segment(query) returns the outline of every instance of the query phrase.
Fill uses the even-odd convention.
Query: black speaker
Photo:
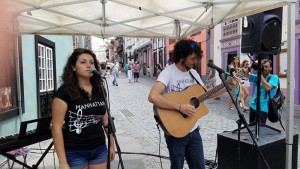
[[[281,48],[282,23],[282,7],[252,15],[247,17],[247,25],[245,24],[243,18],[242,25],[242,35],[241,52],[244,53],[270,54],[277,54],[280,52]]]
[[[260,127],[260,133],[258,141],[258,146],[263,153],[264,157],[271,169],[284,169],[285,167],[286,158],[285,157],[286,155],[285,132],[279,133],[267,127]],[[237,159],[238,132],[232,133],[231,131],[226,133],[222,133],[217,135],[218,155],[218,169],[233,169],[237,168]],[[252,140],[247,130],[241,130],[240,155],[240,169],[268,169],[258,150],[254,145]],[[293,134],[292,157],[292,169],[297,169],[298,145],[298,134]],[[250,128],[255,137],[255,126],[251,126]]]

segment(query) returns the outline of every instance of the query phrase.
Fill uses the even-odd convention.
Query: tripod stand
[[[116,131],[114,123],[114,119],[115,118],[111,117],[110,110],[110,104],[108,104],[109,96],[108,86],[107,82],[105,78],[102,78],[103,80],[100,82],[101,84],[103,95],[105,98],[106,111],[108,115],[108,126],[107,124],[108,132],[108,154],[107,165],[107,169],[110,169],[110,151],[111,141],[109,136],[111,133],[113,137],[115,142],[115,146],[116,146],[119,159],[119,164],[120,164],[122,169],[124,169],[124,166],[121,154],[121,150],[117,140],[116,134],[115,133]],[[103,85],[104,81],[105,79],[106,89],[107,89],[106,91]],[[107,91],[107,93],[104,92]],[[108,97],[105,97],[106,96]]]
[[[256,138],[259,139],[259,129],[261,125],[260,124],[261,120],[260,122],[261,103],[261,77],[263,68],[262,65],[262,57],[260,56],[258,56],[257,71],[257,79],[256,84],[257,92],[256,97],[257,95],[256,102],[256,118],[255,116],[256,121],[254,122],[256,126]],[[280,133],[281,131],[270,126],[264,124],[264,127],[267,127],[272,129]],[[269,64],[271,65],[270,61]]]

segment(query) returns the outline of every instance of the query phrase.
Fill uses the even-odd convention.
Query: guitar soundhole
[[[192,105],[196,108],[198,108],[200,104],[200,102],[198,98],[196,97],[192,97],[190,100],[190,105]]]

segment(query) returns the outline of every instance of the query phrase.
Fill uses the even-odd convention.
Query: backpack
[[[278,120],[283,128],[282,124],[281,119],[282,110],[285,98],[286,98],[283,94],[283,93],[280,89],[280,81],[278,87],[276,94],[272,99],[270,96],[270,91],[266,92],[266,94],[265,99],[268,93],[269,97],[268,106],[268,117],[269,121],[274,122],[278,122]],[[268,76],[267,82],[269,82],[269,81],[272,76],[270,76],[269,78]]]

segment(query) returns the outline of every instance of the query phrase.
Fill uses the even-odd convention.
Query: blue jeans
[[[188,163],[189,169],[205,169],[204,153],[203,148],[202,139],[199,132],[199,129],[196,129],[190,133],[186,136],[182,138],[176,138],[165,134],[165,137],[169,153],[171,164],[171,169],[182,169],[184,164],[184,157]]]
[[[113,72],[113,74],[114,78],[112,83],[114,84],[112,85],[118,85],[117,80],[118,75],[117,72]]]
[[[268,117],[268,113],[266,112],[260,111],[259,114],[260,123],[261,125],[265,125]],[[256,110],[255,110],[251,108],[250,107],[249,122],[250,123],[257,122],[256,117]]]

